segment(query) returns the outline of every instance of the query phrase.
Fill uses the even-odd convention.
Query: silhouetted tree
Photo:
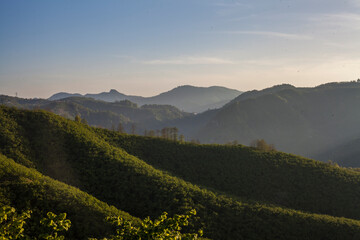
[[[253,141],[252,141],[250,145],[252,147],[256,148],[260,150],[267,151],[274,151],[276,150],[273,144],[267,144],[265,140],[263,139],[257,139]]]
[[[77,122],[81,122],[81,118],[79,114],[78,113],[75,117],[75,121]]]
[[[119,122],[117,130],[119,133],[124,133],[125,131],[124,132],[124,128],[121,122],[120,124]]]
[[[151,130],[148,132],[148,136],[153,137],[155,137],[155,131],[153,130]]]
[[[136,126],[134,122],[131,126],[131,134],[135,134],[136,130]]]
[[[178,139],[178,129],[176,127],[172,127],[174,128],[171,128],[171,139],[175,141],[179,140]]]
[[[168,139],[169,137],[169,129],[168,128],[165,128],[161,129],[161,137],[165,139]]]

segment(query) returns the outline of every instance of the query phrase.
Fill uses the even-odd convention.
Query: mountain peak
[[[116,91],[118,90],[112,89],[108,92],[113,94],[117,93],[116,94],[120,92]]]

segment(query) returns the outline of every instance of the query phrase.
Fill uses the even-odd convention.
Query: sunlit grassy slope
[[[30,227],[34,228],[42,217],[49,211],[58,213],[65,212],[72,221],[72,226],[70,230],[67,234],[67,237],[73,239],[84,239],[87,237],[103,237],[112,232],[112,227],[104,221],[105,217],[110,216],[121,216],[126,219],[136,222],[140,221],[124,212],[120,211],[116,208],[107,204],[76,188],[43,175],[35,170],[16,163],[12,160],[0,154],[0,205],[10,205],[14,207],[19,211],[31,209],[33,212],[32,222]],[[35,228],[33,232],[39,230]]]
[[[157,216],[164,211],[171,213],[182,213],[193,208],[197,209],[199,218],[193,225],[204,228],[205,236],[214,239],[355,239],[360,237],[360,221],[353,220],[360,217],[354,204],[345,205],[352,201],[357,202],[358,175],[353,172],[336,168],[298,157],[277,153],[262,153],[249,148],[201,145],[197,146],[179,144],[155,139],[132,137],[103,132],[79,123],[42,111],[27,111],[4,107],[0,107],[0,152],[20,164],[35,169],[45,175],[76,187],[92,195],[102,201],[112,205],[137,217]],[[318,194],[314,191],[327,191],[332,188],[336,198],[326,199],[326,194]],[[61,202],[62,198],[60,194],[53,196]],[[277,200],[274,196],[285,199],[285,203]],[[293,196],[298,193],[299,201]],[[316,202],[318,196],[322,205]],[[297,203],[287,203],[296,199]],[[5,162],[12,161],[2,157]],[[282,191],[273,193],[277,188]],[[290,191],[292,187],[300,189]],[[303,198],[313,199],[307,202]],[[236,172],[244,177],[237,177]],[[329,182],[325,187],[320,185]],[[36,207],[30,203],[28,207]],[[349,209],[355,210],[353,215]],[[20,194],[18,199],[24,198]]]

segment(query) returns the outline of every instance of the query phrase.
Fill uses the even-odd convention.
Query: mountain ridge
[[[209,109],[222,107],[225,104],[242,93],[240,91],[219,86],[203,87],[197,87],[189,85],[183,85],[151,97],[143,97],[123,94],[112,88],[109,92],[103,92],[96,94],[88,94],[82,95],[77,93],[73,94],[63,92],[55,94],[48,98],[48,100],[57,100],[69,97],[88,97],[100,100],[111,102],[126,100],[131,101],[140,105],[151,104],[167,104],[172,105],[186,112],[201,112]]]
[[[331,147],[343,142],[360,136],[357,124],[360,120],[360,112],[356,106],[360,104],[358,96],[360,95],[360,82],[331,83],[325,84],[312,88],[296,88],[290,85],[283,85],[261,91],[251,92],[246,92],[217,111],[210,119],[206,119],[206,124],[192,137],[199,138],[202,142],[213,143],[224,143],[236,140],[240,143],[248,145],[255,139],[264,139],[268,142],[273,144],[280,150],[309,157],[313,157]]]

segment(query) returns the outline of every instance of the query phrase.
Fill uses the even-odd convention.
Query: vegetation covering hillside
[[[112,232],[112,226],[104,221],[105,217],[112,216],[120,216],[135,223],[139,220],[111,206],[76,188],[52,179],[41,174],[35,170],[16,163],[11,159],[5,157],[4,155],[0,154],[0,207],[4,205],[10,205],[17,208],[18,212],[31,209],[33,212],[32,220],[27,228],[30,229],[30,234],[37,235],[36,233],[42,230],[36,225],[47,212],[51,211],[59,213],[66,212],[72,221],[72,227],[66,236],[71,239],[84,239],[87,237],[100,237],[108,235]]]
[[[191,229],[203,228],[205,236],[214,239],[355,239],[360,237],[360,221],[354,220],[359,217],[356,210],[352,220],[348,210],[353,207],[337,197],[331,201],[336,213],[327,212],[323,215],[283,207],[274,204],[271,199],[265,203],[250,194],[246,197],[236,187],[231,195],[229,189],[233,187],[231,173],[229,182],[221,183],[225,177],[220,178],[219,184],[209,178],[205,179],[201,168],[212,169],[207,163],[208,152],[215,154],[219,160],[237,154],[242,151],[252,157],[243,161],[258,161],[253,170],[248,162],[250,172],[243,181],[263,183],[270,181],[264,169],[254,170],[262,161],[267,167],[287,169],[293,173],[300,171],[299,175],[293,178],[293,187],[297,187],[296,182],[305,180],[307,170],[300,170],[307,167],[333,184],[340,179],[340,184],[333,187],[356,203],[356,189],[351,192],[350,188],[357,187],[358,175],[351,171],[342,170],[293,156],[260,153],[244,147],[235,148],[184,145],[185,149],[169,141],[153,142],[154,151],[159,149],[158,155],[173,161],[179,161],[179,172],[167,167],[163,160],[153,164],[149,158],[157,159],[153,155],[149,157],[142,156],[143,152],[137,149],[136,138],[130,138],[128,144],[136,144],[133,149],[125,144],[118,145],[120,135],[100,131],[79,122],[71,121],[44,111],[28,111],[5,107],[0,107],[0,152],[7,157],[1,160],[10,161],[6,158],[12,158],[18,163],[35,169],[43,174],[78,188],[101,200],[137,217],[158,216],[164,211],[170,214],[187,212],[192,209],[197,209],[198,217]],[[182,154],[178,159],[167,158],[174,149],[189,150],[189,160],[185,161]],[[313,212],[322,212],[321,208],[314,202]],[[138,141],[146,141],[150,144],[153,138],[143,138]],[[287,183],[278,182],[280,188],[287,188]],[[184,170],[193,173],[194,177],[185,174]],[[218,175],[224,174],[224,170],[220,168]],[[313,188],[322,191],[322,185]],[[196,163],[195,159],[202,159],[202,163]],[[312,199],[314,193],[306,192]],[[215,164],[214,160],[209,160],[209,164]],[[283,158],[289,158],[287,164]],[[214,169],[208,173],[214,175]],[[226,188],[218,184],[231,186]],[[30,201],[29,208],[34,207]],[[338,215],[349,217],[334,217]],[[329,190],[325,185],[324,191]],[[217,163],[214,168],[219,168]],[[195,153],[190,153],[196,149]]]
[[[302,157],[274,151],[263,151],[239,145],[235,146],[225,145],[202,145],[169,141],[157,138],[146,138],[138,136],[120,134],[102,129],[96,129],[109,142],[124,149],[129,153],[136,156],[157,168],[165,170],[187,181],[238,197],[284,206],[290,208],[348,218],[360,219],[360,210],[357,205],[360,198],[360,173],[317,161],[306,159]]]
[[[268,142],[274,144],[276,148],[282,151],[298,154],[303,156],[312,157],[344,142],[349,141],[360,135],[360,129],[357,125],[360,121],[360,111],[357,107],[360,103],[360,82],[349,82],[345,83],[331,83],[312,88],[295,88],[288,85],[275,87],[258,92],[245,93],[218,111],[216,115],[207,121],[206,126],[199,130],[194,138],[199,138],[201,142],[224,143],[235,140],[247,145],[255,139],[264,139]]]

